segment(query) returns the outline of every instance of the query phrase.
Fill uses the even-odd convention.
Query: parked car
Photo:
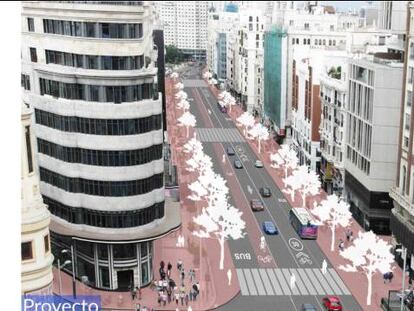
[[[263,230],[266,234],[271,235],[277,235],[278,233],[278,231],[275,225],[272,221],[264,221],[263,224]]]
[[[223,113],[227,113],[227,108],[226,106],[222,106],[218,101],[217,103],[218,109]]]
[[[334,296],[327,296],[322,299],[322,303],[326,311],[341,311],[343,310],[342,305],[338,297]]]
[[[250,202],[251,209],[254,211],[262,211],[264,210],[264,206],[262,201],[259,199],[252,199]]]
[[[243,165],[241,161],[239,160],[235,160],[234,163],[234,167],[238,169],[244,168],[243,167]]]
[[[231,156],[235,155],[235,152],[233,148],[231,147],[227,147],[227,155]]]
[[[302,304],[302,306],[301,311],[317,311],[316,307],[315,306],[311,304],[305,303],[306,304]]]
[[[262,196],[265,197],[269,197],[271,196],[271,192],[269,188],[267,187],[261,187],[259,191]]]
[[[255,163],[255,167],[259,168],[263,168],[263,165],[262,161],[258,160],[256,160]]]

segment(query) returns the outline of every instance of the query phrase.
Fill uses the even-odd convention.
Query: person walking
[[[344,249],[344,241],[341,239],[340,238],[340,242],[338,246],[340,251],[343,251]]]
[[[184,305],[184,301],[185,295],[182,291],[180,294],[181,305],[183,306]]]
[[[346,231],[346,239],[348,243],[350,240],[351,232],[350,234],[351,230],[348,228]]]
[[[176,303],[177,306],[179,302],[179,293],[177,292],[175,292],[174,296]]]
[[[296,283],[296,279],[295,274],[291,274],[290,281],[290,288],[292,289],[294,288]]]
[[[142,298],[142,291],[140,287],[138,286],[136,287],[138,295],[138,299],[141,300]]]
[[[189,295],[187,294],[185,294],[185,299],[184,297],[185,301],[185,305],[188,306],[189,300]]]
[[[135,300],[137,292],[136,293],[136,289],[131,287],[131,295],[133,302]]]
[[[170,279],[172,268],[172,264],[169,262],[168,261],[167,268],[167,273],[168,279]]]
[[[141,311],[141,307],[139,303],[136,304],[136,309],[134,310],[138,311]]]
[[[195,278],[195,273],[194,269],[190,268],[189,272],[188,273],[189,279],[190,277],[190,281],[192,284]]]
[[[183,263],[181,259],[180,258],[177,262],[177,268],[180,272],[183,267]]]
[[[327,271],[327,264],[326,259],[324,259],[322,265],[322,273],[325,275]]]

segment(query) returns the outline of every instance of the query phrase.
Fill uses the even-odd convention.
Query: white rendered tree
[[[209,83],[209,84],[214,85],[215,85],[219,82],[215,79],[213,78],[210,78]]]
[[[177,72],[172,72],[174,73],[171,73],[170,77],[173,79],[177,79],[179,76]]]
[[[339,269],[349,272],[364,272],[367,278],[368,282],[367,298],[366,302],[367,306],[371,306],[372,286],[372,278],[374,274],[378,272],[383,274],[392,270],[392,264],[394,261],[394,257],[390,250],[392,246],[371,231],[365,232],[360,231],[357,238],[353,242],[353,244],[340,253],[341,256],[351,262],[351,264],[343,265],[339,266]]]
[[[332,235],[331,244],[331,251],[334,251],[335,237],[335,231],[338,226],[345,227],[350,226],[352,218],[352,214],[349,209],[349,204],[342,200],[336,195],[330,195],[318,205],[314,202],[314,208],[310,211],[318,218],[321,223],[330,227]]]
[[[188,96],[187,93],[181,90],[178,92],[177,93],[175,97],[176,97],[176,99],[186,100]]]
[[[177,103],[177,107],[180,109],[185,110],[183,111],[188,111],[190,109],[190,105],[188,101],[186,99],[182,99]]]
[[[306,197],[309,195],[313,196],[319,193],[321,187],[321,183],[319,179],[319,177],[315,171],[311,170],[306,166],[305,165],[303,166],[298,167],[303,169],[299,170],[299,174],[303,175],[302,176],[302,186],[299,190],[300,195],[301,194],[303,206],[304,207],[306,208]]]
[[[229,111],[231,112],[231,107],[234,105],[236,105],[236,101],[235,99],[230,93],[226,91],[222,91],[218,96],[219,100],[220,100],[220,104],[223,106],[229,107]]]
[[[188,112],[184,112],[184,113],[177,121],[179,122],[179,126],[185,126],[186,128],[186,136],[188,139],[189,135],[189,127],[194,127],[196,124],[196,119],[194,115],[187,111]]]
[[[288,145],[285,144],[280,146],[282,147],[275,153],[270,155],[270,159],[272,163],[271,166],[275,168],[279,168],[283,167],[285,172],[285,178],[287,178],[288,170],[289,169],[292,171],[296,169],[298,166],[299,161],[297,157],[296,152]]]
[[[184,87],[183,83],[179,82],[175,84],[175,88],[179,90],[182,90]]]
[[[220,270],[224,270],[224,241],[231,239],[236,240],[244,237],[245,233],[244,230],[246,225],[241,216],[243,214],[238,209],[228,203],[226,196],[221,196],[218,200],[211,202],[207,207],[202,210],[201,214],[193,218],[195,223],[201,227],[199,231],[192,232],[193,234],[201,238],[214,238],[218,240],[220,247],[220,255],[219,266]]]
[[[291,175],[283,179],[284,184],[286,188],[282,191],[291,196],[292,203],[294,201],[294,197],[297,190],[298,192],[302,187],[303,186],[302,175],[298,170],[294,170]]]
[[[269,139],[269,132],[267,128],[263,125],[260,123],[258,123],[254,125],[249,132],[249,135],[250,133],[252,139],[257,139],[258,141],[258,151],[260,154],[261,150],[261,143],[264,139],[265,140]]]
[[[212,75],[209,71],[207,71],[203,74],[203,78],[205,79],[209,79],[213,76]]]
[[[255,120],[253,116],[248,112],[245,112],[237,118],[236,121],[243,126],[244,129],[243,130],[244,136],[247,137],[247,130],[248,130],[254,126],[255,122]]]

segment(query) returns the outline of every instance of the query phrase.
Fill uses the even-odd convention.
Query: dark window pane
[[[31,46],[30,51],[31,61],[33,62],[37,62],[37,53],[36,48],[32,48]]]
[[[28,164],[28,171],[29,173],[33,172],[33,160],[32,156],[31,139],[30,130],[30,126],[26,126],[25,129],[26,148]]]
[[[33,258],[32,243],[33,242],[22,242],[21,245],[21,256],[22,260],[28,260]]]
[[[34,19],[29,17],[27,18],[28,26],[28,30],[29,32],[33,32],[35,31],[34,20]]]

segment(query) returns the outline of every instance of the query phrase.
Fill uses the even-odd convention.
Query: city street
[[[228,240],[241,291],[238,297],[228,304],[220,308],[220,310],[243,310],[248,306],[252,307],[248,309],[274,310],[276,302],[280,310],[300,310],[302,303],[310,303],[322,310],[321,299],[324,295],[336,295],[340,297],[345,310],[361,310],[359,305],[334,269],[330,266],[328,258],[323,254],[316,241],[300,239],[288,221],[289,204],[278,187],[264,168],[256,168],[254,164],[256,157],[254,152],[228,116],[218,111],[216,98],[202,79],[199,67],[191,67],[181,77],[191,105],[191,113],[195,115],[197,120],[196,132],[198,138],[203,144],[205,152],[212,157],[215,171],[225,177],[230,190],[231,198],[230,202],[241,210],[247,225],[247,237],[239,240]],[[272,220],[280,231],[278,236],[265,236],[267,249],[263,251],[259,247],[262,234],[261,223],[266,220]],[[251,212],[249,200],[260,198],[259,189],[264,186],[269,187],[272,193],[271,198],[262,198],[265,209],[261,212]],[[288,286],[291,273],[296,275],[296,286],[292,289]],[[323,275],[320,268],[324,258],[328,263],[328,273]],[[243,162],[243,169],[235,169],[232,162],[237,158]],[[225,151],[230,145],[236,151],[236,155],[228,157]],[[223,164],[223,154],[226,154],[225,162]]]

